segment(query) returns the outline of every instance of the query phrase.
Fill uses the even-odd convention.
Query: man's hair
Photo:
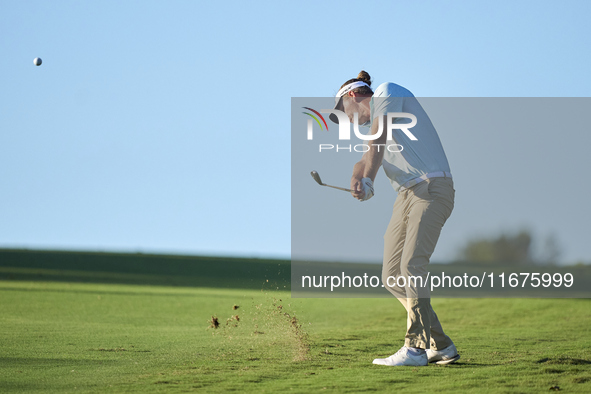
[[[365,71],[363,70],[358,74],[357,78],[354,78],[347,81],[341,86],[341,88],[345,86],[354,82],[365,82],[365,83],[370,86],[363,86],[352,90],[353,92],[361,94],[373,94],[373,92],[370,87],[371,85],[371,78],[369,74]]]

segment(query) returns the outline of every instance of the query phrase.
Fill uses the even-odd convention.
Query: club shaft
[[[323,184],[323,186],[325,186],[340,190],[348,192],[352,192],[352,190],[344,188],[339,187],[326,184]]]

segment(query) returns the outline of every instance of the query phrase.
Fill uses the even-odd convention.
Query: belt
[[[427,179],[432,178],[441,177],[448,178],[452,178],[452,177],[451,173],[444,171],[440,171],[438,172],[433,172],[425,174],[419,177],[413,179],[407,182],[403,185],[401,186],[399,190],[404,190],[409,188]]]

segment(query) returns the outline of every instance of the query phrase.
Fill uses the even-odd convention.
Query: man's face
[[[342,103],[343,105],[343,110],[349,118],[352,124],[354,120],[354,113],[358,113],[358,119],[359,125],[364,125],[370,122],[370,118],[369,101],[371,97],[356,96],[348,95],[343,97]]]

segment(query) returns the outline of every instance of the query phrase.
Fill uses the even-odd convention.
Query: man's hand
[[[353,197],[361,201],[364,196],[363,188],[361,183],[361,179],[363,179],[359,177],[353,176],[351,180],[351,184],[350,188],[352,191],[351,193]]]
[[[355,177],[353,177],[351,181],[351,188],[353,197],[361,201],[365,201],[370,199],[374,194],[373,181],[369,178],[364,178],[360,179]]]
[[[374,192],[373,181],[369,178],[364,178],[361,180],[361,184],[363,188],[364,197],[360,201],[365,201],[370,199],[370,198],[374,196]]]

